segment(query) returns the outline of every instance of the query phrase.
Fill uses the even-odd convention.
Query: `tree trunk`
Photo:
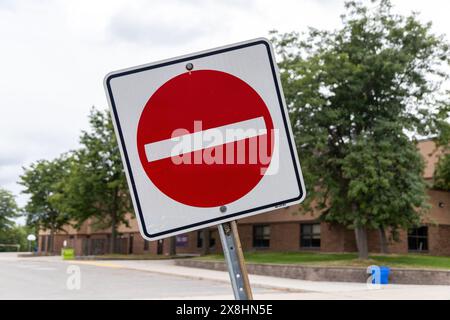
[[[364,260],[368,259],[368,248],[367,235],[367,231],[365,227],[357,226],[359,227],[355,227],[355,232],[356,242],[358,250],[358,258]]]
[[[383,226],[382,225],[379,229],[380,241],[380,252],[385,254],[389,253],[388,247],[388,243],[387,239],[386,232]]]
[[[175,256],[176,254],[176,237],[174,236],[172,237],[170,237],[169,242],[169,255],[171,256]]]
[[[210,252],[210,232],[209,228],[206,228],[202,230],[203,238],[202,246],[202,250],[201,254],[204,255],[208,255]]]

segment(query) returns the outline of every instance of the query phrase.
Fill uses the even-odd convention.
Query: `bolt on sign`
[[[301,202],[305,196],[304,184],[272,47],[266,38],[248,41],[114,72],[106,75],[104,83],[113,118],[135,211],[138,217],[142,235],[150,241],[254,215]]]

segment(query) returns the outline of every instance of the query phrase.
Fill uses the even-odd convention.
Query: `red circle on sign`
[[[186,205],[198,207],[212,207],[224,205],[240,199],[254,188],[260,181],[269,165],[273,149],[273,123],[267,106],[255,90],[242,80],[228,73],[211,70],[200,70],[181,74],[164,83],[150,98],[142,111],[137,130],[137,144],[140,160],[148,177],[159,190],[172,199]],[[259,131],[257,135],[230,142],[224,139],[222,144],[208,147],[208,142],[203,144],[206,148],[185,150],[178,156],[171,156],[170,150],[163,150],[170,145],[171,137],[192,137],[193,132],[204,132],[211,129],[239,127],[242,123],[253,124],[262,122],[267,132]],[[207,156],[215,158],[213,162],[205,160]]]

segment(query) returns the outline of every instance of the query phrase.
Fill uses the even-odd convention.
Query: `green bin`
[[[63,248],[61,251],[61,255],[63,260],[73,260],[75,257],[75,253],[73,248]]]

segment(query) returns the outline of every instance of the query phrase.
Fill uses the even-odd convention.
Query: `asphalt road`
[[[223,300],[233,299],[229,278],[226,272],[176,266],[173,260],[133,261],[129,260],[117,261],[62,261],[60,257],[45,257],[19,258],[16,254],[0,253],[0,300],[7,299],[163,299]],[[290,299],[298,300],[319,299],[450,299],[450,286],[422,285],[386,285],[375,290],[364,283],[314,281],[300,280],[254,275],[249,275],[255,300]]]
[[[136,270],[88,265],[72,264],[56,260],[48,261],[37,261],[33,258],[17,258],[15,254],[0,253],[0,299],[160,299],[183,298],[187,299],[203,296],[223,296],[232,298],[232,293],[230,285],[214,281],[191,279]],[[255,294],[275,292],[275,290],[260,288],[254,288]],[[79,282],[75,277],[80,274]]]

